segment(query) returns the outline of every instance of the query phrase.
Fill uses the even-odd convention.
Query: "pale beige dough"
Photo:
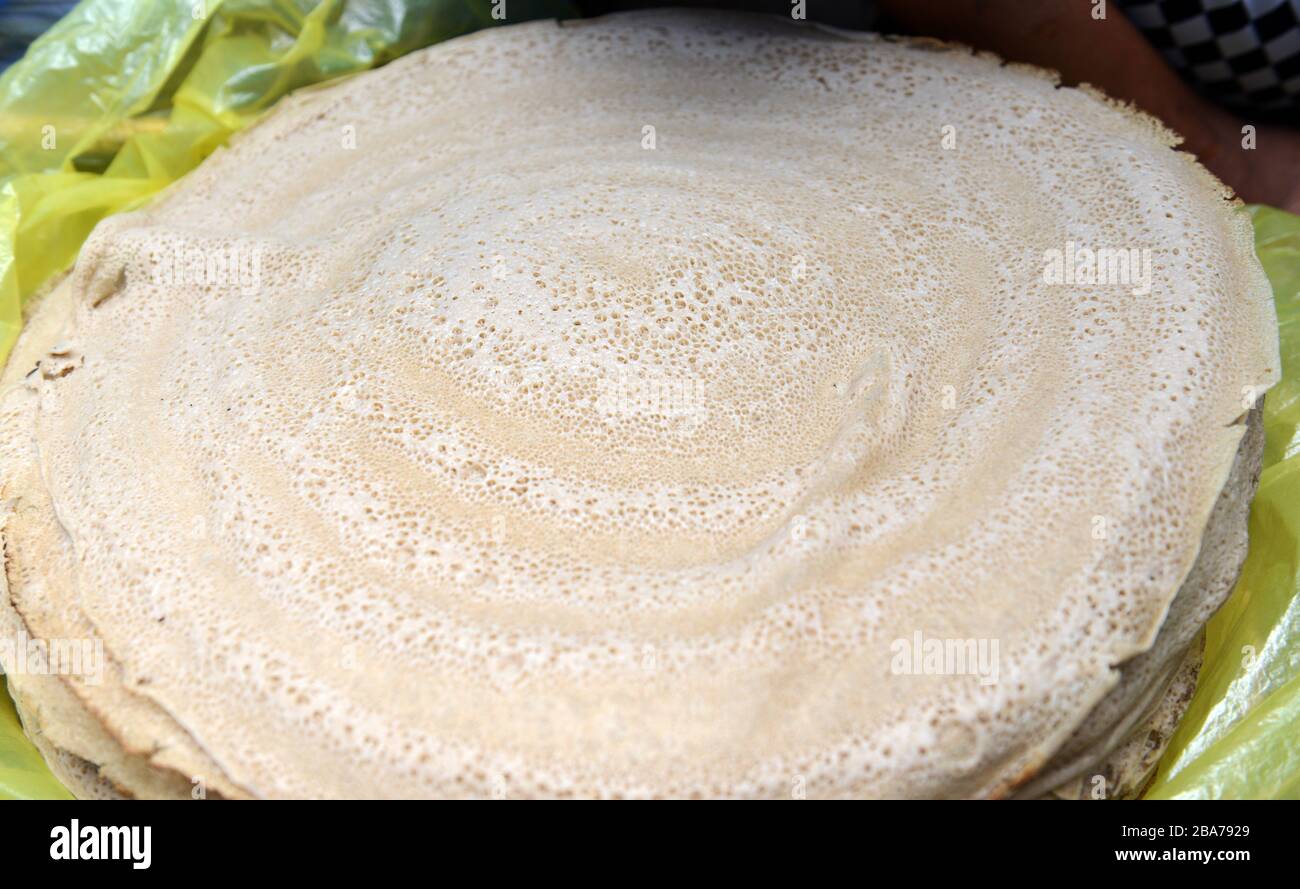
[[[1007,796],[1045,770],[1066,780],[1120,741],[1237,571],[1240,503],[1198,594],[1180,598],[1243,440],[1246,405],[1278,379],[1276,317],[1241,206],[1153,120],[1036,71],[933,43],[847,38],[773,19],[658,11],[565,26],[539,22],[475,34],[287,102],[144,210],[106,219],[86,242],[56,322],[26,332],[0,402],[0,476],[10,617],[43,634],[95,634],[112,666],[101,685],[58,681],[71,695],[56,746],[111,770],[116,787],[180,794],[196,779],[228,796]],[[1150,251],[1151,292],[1124,283],[1054,284],[1044,280],[1044,255],[1067,244]],[[998,642],[998,676],[896,674],[893,648],[915,635]],[[188,270],[189,254],[256,258],[256,268]]]

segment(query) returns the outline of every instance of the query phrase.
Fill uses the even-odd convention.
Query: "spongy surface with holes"
[[[1118,681],[1116,666],[1149,646],[1188,571],[1241,439],[1244,404],[1278,377],[1274,311],[1245,216],[1154,121],[1034,71],[950,48],[833,35],[763,18],[649,12],[569,25],[528,23],[457,39],[336,86],[295,97],[148,208],[100,223],[70,278],[74,304],[56,347],[5,396],[5,455],[32,493],[6,468],[6,498],[47,500],[55,521],[5,533],[11,556],[61,546],[65,575],[45,592],[103,639],[132,707],[91,707],[116,738],[170,732],[173,769],[217,773],[233,795],[789,795],[1001,795],[1040,767]],[[1068,246],[1149,251],[1152,283],[1046,283],[1043,256]],[[964,673],[900,675],[890,664],[917,632],[930,639],[997,641],[997,682]]]

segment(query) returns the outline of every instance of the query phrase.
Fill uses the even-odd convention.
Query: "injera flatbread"
[[[115,787],[179,796],[197,779],[223,796],[1008,796],[1040,773],[1069,781],[1115,746],[1154,700],[1239,565],[1241,525],[1224,530],[1195,595],[1182,596],[1216,502],[1246,507],[1229,482],[1251,405],[1279,376],[1273,304],[1240,205],[1153,120],[1034,70],[943,45],[844,37],[762,18],[663,12],[503,28],[443,44],[331,88],[294,97],[146,209],[100,223],[67,283],[66,320],[29,330],[9,368],[0,435],[9,616],[39,636],[101,639],[109,662],[101,682],[45,682],[72,695],[43,732],[72,755],[104,742]],[[1127,281],[1052,283],[1043,257],[1068,246],[1150,251],[1150,292]],[[950,668],[900,673],[896,654],[916,639],[997,644],[997,681]],[[255,281],[209,264],[222,256],[257,257]],[[27,713],[59,696],[32,682]]]

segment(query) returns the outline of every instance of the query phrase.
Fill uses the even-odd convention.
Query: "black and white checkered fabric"
[[[1278,113],[1292,119],[1300,118],[1300,0],[1119,0],[1124,12],[1180,72],[1202,91],[1220,101],[1243,110]]]

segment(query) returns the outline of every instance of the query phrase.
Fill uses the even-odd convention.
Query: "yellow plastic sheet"
[[[6,358],[21,324],[21,303],[74,261],[81,243],[99,218],[137,205],[186,172],[291,89],[375,66],[417,48],[495,23],[492,0],[86,0],[32,47],[25,58],[0,77],[0,363]],[[1251,548],[1238,589],[1207,629],[1206,659],[1198,690],[1147,797],[1300,797],[1300,489],[1300,216],[1252,207],[1259,253],[1273,285],[1281,327],[1284,379],[1265,401],[1266,466],[1251,516]],[[0,691],[0,798],[68,798],[25,737],[6,694]],[[508,0],[509,21],[575,14],[569,4],[544,0]]]

